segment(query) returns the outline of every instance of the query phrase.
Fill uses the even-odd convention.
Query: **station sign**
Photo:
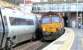
[[[65,3],[61,4],[34,4],[33,6],[33,10],[31,11],[36,12],[50,12],[48,11],[57,12],[69,12],[70,10],[70,12],[83,11],[83,3]]]

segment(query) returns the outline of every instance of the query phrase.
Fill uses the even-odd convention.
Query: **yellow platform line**
[[[74,39],[74,32],[71,30],[70,29],[67,37],[64,38],[66,38],[64,42],[63,46],[60,47],[59,50],[70,50],[71,47],[73,43]]]
[[[72,46],[74,39],[74,31],[73,30],[69,28],[64,28],[67,30],[65,32],[61,37],[54,41],[50,44],[41,50],[70,50]]]

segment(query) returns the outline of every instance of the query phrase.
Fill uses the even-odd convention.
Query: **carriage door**
[[[8,32],[8,28],[6,16],[3,16],[3,18],[0,10],[0,47],[4,46],[5,42]]]
[[[3,20],[2,22],[1,11],[0,14],[0,48],[2,46],[3,36]]]

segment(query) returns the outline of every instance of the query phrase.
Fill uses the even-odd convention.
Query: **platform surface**
[[[75,36],[74,30],[70,28],[65,28],[65,30],[66,30],[64,34],[56,40],[54,41],[50,44],[41,50],[70,50],[73,44]]]
[[[75,29],[77,28],[73,29],[75,33],[75,37],[73,45],[72,44],[71,50],[83,50],[83,29]]]

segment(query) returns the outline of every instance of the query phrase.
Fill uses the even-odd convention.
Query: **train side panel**
[[[30,40],[34,34],[34,31],[35,33],[37,22],[36,24],[37,20],[36,22],[37,19],[35,15],[31,15],[23,14],[22,12],[10,10],[11,9],[2,9],[2,16],[4,17],[5,16],[7,20],[7,29],[5,30],[9,31],[5,34],[4,40],[3,44],[4,42],[3,47],[5,47],[6,39],[8,38],[12,39],[10,40],[15,43],[15,44],[26,40]],[[3,28],[2,29],[3,31]]]

